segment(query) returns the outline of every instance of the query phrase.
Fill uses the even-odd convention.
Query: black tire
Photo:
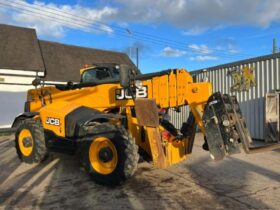
[[[127,132],[123,127],[119,127],[108,123],[101,123],[93,128],[90,132],[93,133],[100,133],[98,134],[89,136],[83,139],[82,144],[81,157],[82,163],[85,168],[95,183],[109,186],[119,185],[121,184],[135,173],[139,159],[138,148],[132,135]],[[104,137],[110,139],[116,149],[117,153],[117,163],[115,169],[109,174],[102,174],[95,170],[90,162],[89,154],[90,146],[98,137]]]
[[[46,146],[45,138],[44,134],[44,130],[39,120],[30,119],[26,119],[21,121],[17,128],[15,136],[15,145],[18,156],[20,160],[26,163],[32,164],[33,163],[38,163],[46,159],[48,155],[48,150]],[[20,133],[25,129],[26,129],[31,132],[32,140],[32,152],[28,155],[24,155],[21,150],[19,144],[19,137]]]

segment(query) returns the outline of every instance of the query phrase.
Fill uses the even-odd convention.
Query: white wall
[[[26,100],[26,94],[27,90],[33,88],[33,86],[27,85],[16,85],[0,84],[0,128],[6,127],[10,127],[13,121],[16,116],[24,111],[24,104]],[[31,84],[35,77],[35,73],[33,72],[20,71],[10,70],[6,70],[0,69],[0,82],[3,83],[12,83]],[[1,76],[1,72],[3,74],[13,74],[34,75],[34,77],[14,76]]]
[[[30,85],[35,78],[37,73],[31,71],[9,70],[4,69],[0,69],[0,83],[14,83],[12,84],[0,84],[0,128],[9,127],[11,126],[16,116],[24,112],[24,107],[26,99],[27,91],[34,88],[34,86]],[[45,81],[46,86],[48,83],[55,84],[65,84],[66,82]],[[40,72],[37,76],[44,76],[44,72]],[[4,76],[4,74],[13,74],[12,76]],[[25,85],[15,85],[17,84],[27,84]],[[23,76],[17,76],[14,74],[22,75]]]
[[[26,100],[26,92],[16,92],[2,91],[0,86],[0,128],[3,127],[10,127],[13,121],[16,116],[24,111],[24,103]]]

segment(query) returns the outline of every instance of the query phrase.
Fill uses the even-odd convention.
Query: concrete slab
[[[180,164],[164,170],[156,169],[150,164],[145,162],[139,164],[139,168],[134,177],[127,181],[123,186],[112,188],[105,187],[94,184],[82,168],[77,157],[54,153],[48,160],[38,165],[29,165],[19,162],[13,144],[12,138],[0,137],[0,208],[11,209],[90,209],[210,209],[279,209],[280,203],[280,150],[266,153],[251,155],[239,154],[216,163],[210,159],[208,153],[201,150],[202,138],[200,133],[196,138],[193,154],[189,159]]]

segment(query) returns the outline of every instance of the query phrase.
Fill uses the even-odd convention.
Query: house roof
[[[18,27],[8,25],[0,24],[0,68],[3,69],[26,70],[31,71],[37,71],[41,72],[44,71],[44,67],[42,58],[37,38],[36,31],[33,29]]]
[[[33,29],[18,27],[8,25],[0,24],[0,69],[4,69],[21,70],[45,72],[45,79],[48,81],[79,81],[80,77],[79,73],[81,68],[86,64],[92,65],[93,64],[127,64],[136,70],[137,68],[125,53],[76,46],[59,43],[40,40],[37,39],[36,31]]]
[[[128,64],[132,68],[136,69],[136,67],[125,53],[116,52],[97,49],[68,45],[46,41],[41,41],[40,39],[39,43],[43,56],[46,69],[46,75],[45,79],[49,81],[79,81],[80,75],[80,69],[86,64],[92,65],[93,64],[109,64],[113,63],[118,64]]]

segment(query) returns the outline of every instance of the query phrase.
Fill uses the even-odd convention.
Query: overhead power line
[[[169,39],[168,39],[165,37],[157,36],[141,32],[134,30],[133,29],[133,34],[138,35],[138,34],[148,38],[155,38],[156,40],[160,40],[165,42],[168,43],[174,44],[178,44],[185,47],[187,46],[187,43],[177,41]],[[92,24],[92,21],[101,25],[108,26],[115,29],[119,31],[119,30],[123,32],[123,31],[127,31],[127,28],[118,26],[110,25],[107,24],[107,23],[97,20],[91,20],[91,19],[80,16],[75,15],[75,18],[79,19],[88,23]],[[51,10],[56,12],[62,13],[60,10],[53,8],[47,8],[47,10]],[[63,13],[70,16],[73,17],[73,14],[69,13],[70,12],[63,11]],[[40,7],[43,6],[36,2],[35,2],[32,4]],[[24,2],[23,0],[22,2]],[[55,13],[57,14],[59,13]]]
[[[85,28],[91,29],[95,31],[108,32],[107,30],[100,28],[100,26],[104,26],[116,29],[114,32],[116,35],[128,38],[130,36],[126,33],[127,28],[117,27],[118,26],[113,26],[103,23],[99,21],[93,21],[99,23],[97,24],[92,22],[93,20],[86,19],[79,16],[74,15],[70,13],[64,12],[51,8],[47,8],[43,11],[41,7],[43,5],[36,4],[36,8],[34,8],[25,4],[21,4],[21,2],[8,1],[8,4],[0,2],[2,6],[8,7],[25,14],[30,15],[34,15],[34,12],[37,16],[44,17],[50,19],[55,22],[66,25],[69,27],[77,26],[75,27],[82,29],[87,29]],[[171,47],[186,51],[192,50],[192,54],[202,55],[205,54],[205,49],[198,49],[194,50],[189,48],[185,45],[179,44],[180,42],[169,40],[164,38],[160,39],[153,37],[155,36],[145,34],[145,36],[139,36],[139,32],[133,31],[133,40],[148,42],[155,45],[160,46]],[[208,50],[216,55],[231,58],[236,58],[237,56],[231,56],[229,53],[219,52],[210,48],[206,50]],[[253,55],[243,54],[239,53],[238,56],[252,56]],[[66,17],[74,21],[72,21],[65,19]],[[54,15],[59,16],[59,18],[52,16]],[[143,34],[145,33],[140,33]]]
[[[117,28],[113,26],[106,24],[99,24],[93,23],[97,21],[86,19],[81,17],[77,18],[78,16],[69,13],[67,14],[70,14],[65,16],[65,12],[63,12],[59,11],[59,13],[48,11],[51,10],[55,10],[51,8],[49,8],[42,10],[42,8],[35,8],[28,6],[27,5],[18,3],[19,2],[8,1],[7,4],[1,3],[2,4],[8,7],[14,8],[16,9],[20,12],[21,8],[22,9],[29,12],[36,13],[40,15],[44,15],[51,18],[55,18],[54,17],[50,15],[56,15],[61,17],[64,18],[69,18],[75,21],[75,22],[79,22],[78,24],[76,23],[75,25],[84,25],[81,27],[85,28],[89,26],[96,27],[104,26],[112,28]],[[133,32],[133,38],[141,41],[145,41],[152,42],[157,44],[170,45],[175,46],[178,48],[186,50],[187,49],[186,45],[181,45],[172,43],[158,39],[154,39],[152,38],[139,36],[138,34]],[[120,34],[125,35],[128,37],[128,35],[126,30],[128,29],[124,28],[120,29],[120,27],[117,27],[119,29],[114,33],[118,35]],[[65,19],[59,19],[66,22],[70,24],[68,25],[72,25],[74,24],[70,21]],[[101,28],[99,29],[103,31],[103,32],[107,32],[107,31]],[[43,12],[44,13],[39,13],[39,12]]]
[[[116,30],[121,31],[123,32],[128,30],[128,28],[119,26],[111,25],[108,24],[99,20],[93,20],[77,15],[74,16],[74,15],[68,12],[59,10],[54,8],[47,8],[47,10],[55,11],[56,13],[53,14],[59,14],[64,13],[61,15],[64,16],[63,14],[64,14],[68,15],[64,17],[69,17],[73,18],[74,17],[81,20],[81,21],[86,22],[90,24],[95,24],[91,21],[93,21],[98,24],[102,25],[107,26]],[[156,40],[156,41],[160,40],[160,41],[165,43],[166,44],[170,44],[173,46],[179,45],[181,47],[185,48],[190,49],[187,43],[175,40],[172,40],[165,37],[149,34],[134,30],[129,29],[130,32],[129,34],[132,33],[136,36],[140,35],[143,37],[145,37]],[[214,51],[229,52],[225,49],[221,49],[211,48],[207,48],[210,50]],[[33,5],[40,7],[42,6],[42,5],[36,2],[34,2]],[[246,54],[242,54],[245,55],[250,56],[252,55]],[[23,0],[18,0],[23,2],[25,1]],[[199,50],[202,51],[204,50]]]

